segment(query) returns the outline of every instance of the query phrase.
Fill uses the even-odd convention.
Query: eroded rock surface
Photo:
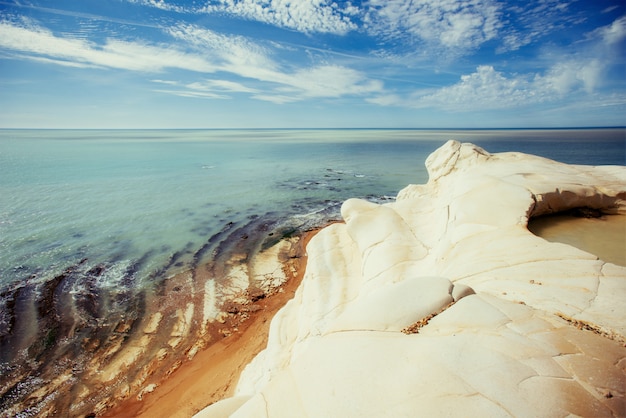
[[[594,255],[565,244],[549,242],[527,231],[529,217],[586,207],[614,216],[626,216],[626,167],[571,166],[538,157],[517,153],[491,154],[473,145],[450,141],[428,158],[429,183],[405,187],[394,203],[378,205],[355,199],[346,201],[341,211],[346,223],[327,226],[309,243],[307,273],[295,297],[273,318],[267,347],[243,372],[234,397],[206,408],[197,417],[309,417],[490,416],[625,416],[626,366],[626,267],[605,262]]]

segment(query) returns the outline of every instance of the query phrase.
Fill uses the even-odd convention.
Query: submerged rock
[[[426,160],[430,181],[424,185],[411,185],[399,192],[396,202],[380,205],[354,199],[346,201],[341,210],[345,223],[326,227],[309,243],[306,275],[295,296],[273,319],[267,348],[244,369],[234,397],[213,405],[200,412],[196,417],[391,416],[626,416],[626,308],[626,267],[608,263],[594,255],[568,245],[547,241],[530,233],[526,226],[531,217],[583,208],[585,213],[626,216],[626,166],[573,166],[521,153],[491,154],[475,145],[449,141]]]

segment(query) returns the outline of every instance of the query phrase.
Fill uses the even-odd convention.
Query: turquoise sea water
[[[157,287],[178,272],[194,271],[200,266],[243,253],[252,254],[284,237],[339,219],[339,205],[348,198],[359,197],[378,202],[390,201],[406,184],[427,182],[425,158],[449,139],[475,143],[490,152],[522,151],[573,164],[604,165],[626,165],[626,129],[578,129],[570,130],[216,130],[0,130],[0,412],[9,408],[22,411],[22,416],[36,416],[46,408],[84,413],[118,389],[112,384],[89,384],[88,364],[104,367],[116,358],[110,354],[121,337],[127,342],[143,335],[140,325],[150,309],[172,298]],[[172,349],[169,362],[186,351],[172,346],[168,333],[164,342],[153,341],[153,351],[146,350],[138,367],[148,364],[160,348]],[[51,382],[51,393],[43,400],[32,397],[45,382]],[[177,305],[161,325],[175,326]],[[73,377],[54,387],[54,378],[64,371]],[[71,403],[82,393],[85,399],[79,406]],[[156,288],[151,297],[141,289]],[[208,275],[219,275],[214,268]],[[187,303],[181,294],[180,303]]]
[[[114,263],[125,269],[132,264],[139,284],[171,262],[173,254],[191,253],[232,222],[241,225],[258,216],[273,222],[295,216],[304,222],[303,215],[320,212],[321,216],[309,221],[324,222],[323,216],[336,216],[338,203],[350,197],[368,197],[374,200],[395,195],[404,185],[428,181],[424,163],[426,156],[450,138],[476,143],[493,152],[513,150],[532,153],[574,164],[626,164],[624,130],[507,130],[499,131],[322,130],[100,131],[0,131],[0,286],[35,275],[45,280],[86,257],[91,263]],[[175,262],[179,266],[192,260],[180,255]]]

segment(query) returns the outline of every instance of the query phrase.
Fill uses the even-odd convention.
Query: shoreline
[[[256,355],[266,347],[271,319],[287,302],[293,298],[305,274],[307,261],[306,247],[308,243],[324,226],[302,233],[296,246],[299,256],[291,258],[283,267],[287,277],[292,277],[273,294],[264,299],[260,310],[250,313],[249,318],[230,327],[230,334],[199,351],[192,360],[186,361],[168,377],[161,380],[153,391],[127,399],[98,416],[105,418],[132,417],[143,417],[148,418],[159,417],[186,418],[191,417],[210,405],[233,396],[240,374]],[[553,216],[542,217],[542,228],[558,228],[558,231],[550,231],[549,238],[540,232],[535,234],[550,241],[564,242],[560,236],[563,232],[560,218]],[[575,229],[580,232],[580,223],[594,221],[571,217],[577,224]],[[545,224],[555,219],[555,226]],[[288,274],[289,268],[296,275]],[[608,219],[617,220],[614,215]],[[619,220],[623,223],[623,218],[618,216]]]
[[[0,409],[8,416],[24,413],[39,417],[68,416],[72,417],[135,416],[130,410],[118,407],[146,398],[206,349],[246,330],[251,319],[262,316],[265,309],[279,310],[280,306],[270,306],[306,266],[298,259],[306,254],[303,242],[333,220],[290,228],[273,217],[255,217],[245,224],[227,224],[223,230],[211,236],[203,246],[193,253],[193,266],[175,271],[150,285],[143,287],[135,286],[133,271],[124,271],[120,286],[107,288],[99,285],[103,277],[118,272],[108,264],[95,264],[86,258],[68,267],[54,279],[40,285],[29,281],[0,295],[8,303],[0,321],[15,318],[8,329],[0,327],[3,376],[0,386]],[[176,267],[177,252],[169,265]],[[113,409],[122,412],[109,415]]]
[[[624,368],[626,321],[621,314],[626,287],[626,269],[590,252],[536,236],[526,227],[530,219],[554,213],[625,214],[624,168],[565,165],[540,157],[519,153],[491,153],[475,145],[450,140],[425,160],[430,177],[427,184],[411,184],[400,191],[395,202],[381,206],[361,199],[348,199],[340,210],[345,223],[327,227],[309,243],[307,269],[297,297],[273,318],[268,347],[243,371],[237,386],[237,396],[206,408],[198,417],[312,416],[370,416],[373,410],[388,416],[625,416]]]
[[[105,418],[129,417],[159,417],[188,418],[217,402],[233,396],[240,374],[256,355],[266,347],[270,324],[273,317],[295,294],[305,274],[307,261],[306,247],[308,243],[324,226],[302,233],[296,245],[299,256],[293,257],[283,265],[286,275],[291,278],[273,294],[264,299],[260,310],[251,313],[249,318],[238,324],[230,327],[231,334],[199,351],[192,360],[186,361],[168,377],[161,380],[153,391],[141,395],[141,400],[134,396],[120,403],[115,407],[98,416]],[[552,216],[542,217],[542,228],[559,228],[558,232],[563,233],[560,218]],[[535,234],[547,240],[565,242],[560,240],[556,231],[550,231],[550,238],[541,233]],[[572,218],[577,224],[575,229],[580,232],[579,222],[594,222],[587,219]],[[609,219],[624,221],[622,217],[609,216]],[[554,219],[556,220],[556,225],[544,225]],[[296,275],[287,274],[289,269]]]
[[[288,280],[271,295],[266,297],[258,303],[260,309],[250,313],[249,318],[237,324],[231,325],[223,338],[198,351],[192,360],[185,361],[170,375],[160,380],[152,392],[130,397],[98,415],[103,418],[124,417],[170,417],[183,418],[192,416],[208,406],[232,395],[242,370],[266,346],[271,319],[288,301],[292,299],[304,276],[307,260],[306,247],[308,243],[323,227],[319,227],[302,233],[295,246],[295,253],[282,265]]]

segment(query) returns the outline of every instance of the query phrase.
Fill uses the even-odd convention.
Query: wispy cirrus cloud
[[[503,10],[503,23],[506,27],[502,34],[502,42],[498,48],[498,52],[514,51],[533,43],[557,31],[562,30],[581,23],[585,20],[585,16],[579,13],[570,11],[571,6],[574,1],[566,0],[542,0],[535,2],[519,2]]]
[[[0,47],[14,52],[16,57],[67,66],[122,69],[136,72],[157,73],[178,69],[196,72],[201,78],[203,74],[221,73],[222,79],[215,78],[208,80],[204,77],[199,81],[176,85],[176,89],[159,89],[158,91],[191,97],[226,98],[232,93],[243,93],[257,99],[283,103],[313,98],[334,98],[349,95],[362,95],[381,90],[383,84],[368,78],[358,71],[339,65],[319,65],[299,66],[294,64],[282,65],[272,58],[272,50],[241,36],[229,36],[188,24],[182,24],[164,30],[178,42],[174,44],[150,44],[143,42],[108,39],[100,45],[87,40],[61,36],[33,23],[28,24],[4,21],[0,25]],[[249,83],[257,83],[256,87],[250,87]],[[241,79],[234,82],[233,77]]]
[[[155,89],[156,92],[171,94],[183,97],[191,97],[213,99],[229,99],[231,93],[241,93],[258,94],[259,90],[246,86],[243,84],[227,80],[215,79],[208,79],[187,83],[177,82],[179,81],[155,79],[151,82],[168,86],[167,88]]]
[[[104,44],[98,45],[87,40],[55,35],[49,30],[32,23],[20,25],[14,22],[0,21],[0,47],[17,53],[20,57],[33,60],[45,61],[68,66],[84,66],[122,69],[134,71],[153,72],[159,72],[169,68],[176,68],[202,72],[211,72],[215,70],[215,66],[200,56],[187,53],[176,48],[163,45],[155,45],[138,42],[131,42],[109,39]]]
[[[302,96],[308,98],[336,98],[344,96],[365,96],[373,93],[377,93],[383,91],[383,85],[381,81],[368,79],[365,75],[358,71],[345,67],[334,65],[323,65],[299,70],[287,77],[285,85],[277,88],[277,91],[283,93],[289,93],[296,96]]]
[[[242,76],[252,76],[256,78],[272,77],[277,70],[278,64],[270,58],[271,50],[242,36],[236,35],[226,35],[191,24],[182,24],[164,29],[167,33],[177,40],[182,41],[196,53],[206,57],[219,66],[220,70],[230,72]]]
[[[268,69],[259,69],[259,73],[254,73],[254,69],[247,68],[243,71],[238,71],[235,67],[232,74],[243,77],[244,82],[237,82],[221,79],[204,80],[185,84],[173,81],[161,80],[152,80],[159,83],[177,87],[170,90],[161,89],[157,91],[181,96],[225,99],[236,93],[250,94],[250,98],[279,104],[290,103],[310,99],[338,98],[349,96],[367,96],[371,94],[380,93],[383,89],[383,84],[379,81],[369,79],[359,72],[345,67],[330,65],[323,65],[309,68],[304,68],[291,72],[284,72]],[[252,83],[257,87],[250,87]]]
[[[364,95],[381,91],[383,87],[381,82],[370,79],[361,72],[344,66],[329,64],[322,64],[300,67],[292,65],[282,66],[272,58],[272,51],[241,36],[228,37],[193,25],[182,25],[169,31],[176,39],[184,40],[195,47],[198,53],[204,56],[214,56],[219,62],[219,69],[242,78],[263,83],[263,94],[260,90],[253,98],[280,103],[291,102],[308,98],[333,98],[351,95]]]

